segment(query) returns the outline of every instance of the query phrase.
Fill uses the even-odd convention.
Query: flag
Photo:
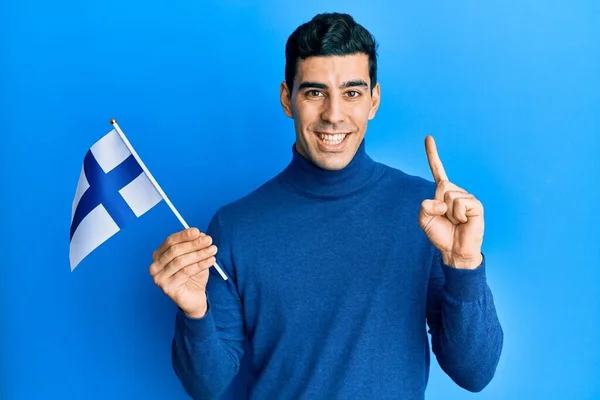
[[[113,129],[92,145],[85,155],[72,207],[70,231],[70,258],[71,272],[89,254],[114,235],[128,223],[139,218],[162,200],[161,195],[134,154],[116,129]]]

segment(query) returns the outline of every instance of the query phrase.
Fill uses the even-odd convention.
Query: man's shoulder
[[[249,217],[262,214],[273,206],[282,196],[282,188],[280,182],[280,174],[278,174],[258,186],[246,194],[219,207],[215,213],[215,217],[240,224]]]
[[[401,193],[406,196],[413,196],[418,199],[430,198],[434,194],[436,187],[434,182],[418,175],[409,173],[403,169],[379,162],[377,163],[386,171],[383,175],[383,183],[390,186],[391,189],[395,192]]]

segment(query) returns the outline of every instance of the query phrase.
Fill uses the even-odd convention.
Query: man
[[[459,386],[476,393],[492,380],[501,352],[503,336],[486,279],[484,258],[481,251],[484,229],[483,206],[473,195],[449,182],[431,137],[426,138],[426,152],[435,183],[373,161],[366,153],[364,138],[368,122],[375,116],[381,96],[377,75],[376,44],[370,33],[346,14],[321,14],[298,28],[290,37],[286,46],[285,80],[280,87],[282,109],[294,122],[296,137],[290,164],[271,180],[243,198],[217,210],[205,234],[193,228],[173,234],[154,252],[150,272],[155,282],[178,306],[172,351],[174,369],[189,396],[200,399],[216,398],[229,387],[239,369],[246,339],[251,353],[249,372],[252,378],[248,395],[250,399],[423,399],[428,378],[430,361],[427,332],[431,333],[432,349],[441,367]],[[228,277],[226,281],[210,267],[217,263]]]

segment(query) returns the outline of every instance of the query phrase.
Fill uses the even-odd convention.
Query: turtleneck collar
[[[344,168],[340,170],[326,170],[317,166],[300,154],[296,148],[296,142],[292,147],[292,160],[283,172],[283,177],[294,187],[304,193],[316,197],[329,198],[345,196],[354,192],[360,189],[370,182],[376,170],[376,162],[366,153],[365,146],[365,140],[363,139],[355,155],[349,164]]]

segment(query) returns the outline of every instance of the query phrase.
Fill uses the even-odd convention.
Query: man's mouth
[[[333,146],[341,144],[344,140],[348,134],[347,133],[331,134],[321,133],[317,133],[318,136],[324,144],[331,146]]]

